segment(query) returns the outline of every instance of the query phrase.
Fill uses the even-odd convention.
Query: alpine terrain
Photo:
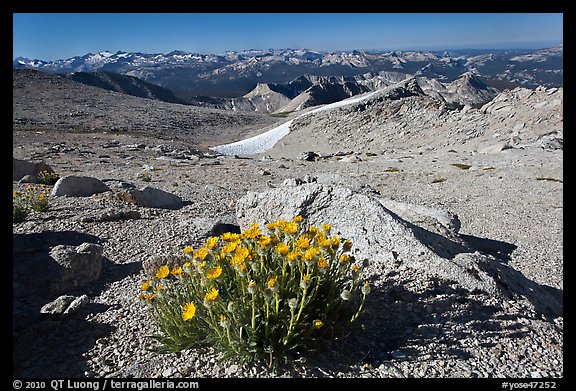
[[[422,378],[546,378],[555,385],[563,375],[563,46],[537,50],[414,52],[319,52],[303,49],[252,50],[219,54],[103,52],[50,62],[18,58],[13,63],[13,194],[15,204],[51,173],[58,180],[44,186],[48,209],[32,211],[13,225],[13,378],[201,378],[207,377]],[[156,327],[145,302],[139,299],[142,283],[163,264],[178,265],[185,247],[201,248],[210,236],[301,215],[305,226],[329,223],[334,233],[351,240],[354,259],[368,261],[366,279],[372,287],[356,329],[291,365],[243,364],[222,359],[210,346],[194,347],[178,353],[157,354]]]

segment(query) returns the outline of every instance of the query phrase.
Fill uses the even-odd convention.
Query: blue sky
[[[563,41],[563,15],[559,13],[463,13],[423,13],[374,13],[370,14],[352,13],[295,13],[255,13],[209,14],[131,13],[82,13],[14,13],[13,18],[13,57],[23,56],[34,59],[56,60],[105,50],[152,53],[167,53],[173,50],[203,53],[221,53],[227,50],[265,49],[270,48],[304,48],[329,51],[356,49],[407,50],[426,50],[476,48],[536,48],[554,45]]]

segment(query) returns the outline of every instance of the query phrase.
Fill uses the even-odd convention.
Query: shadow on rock
[[[114,328],[108,325],[86,320],[87,314],[105,311],[108,307],[101,304],[90,302],[75,313],[64,315],[41,314],[40,310],[43,305],[55,299],[63,293],[76,296],[87,294],[90,299],[99,294],[111,283],[138,272],[142,268],[140,264],[115,264],[102,256],[100,260],[101,264],[97,279],[76,287],[72,284],[63,292],[54,291],[54,286],[61,288],[63,285],[54,285],[54,279],[61,279],[64,267],[55,261],[53,249],[59,246],[70,246],[81,249],[85,243],[96,245],[100,243],[100,239],[96,236],[73,231],[47,232],[13,235],[13,377],[83,377],[87,367],[83,353],[88,352],[94,345],[97,339],[110,335]]]
[[[365,312],[359,320],[362,326],[351,331],[348,336],[331,344],[331,354],[319,353],[310,358],[313,366],[338,371],[344,371],[352,365],[367,364],[376,367],[391,360],[429,360],[439,358],[467,359],[473,357],[461,342],[466,339],[475,340],[480,345],[492,346],[494,340],[498,338],[521,338],[527,334],[520,323],[514,321],[518,317],[498,317],[503,310],[499,305],[488,304],[484,293],[471,293],[464,289],[454,288],[448,283],[438,279],[430,279],[427,288],[420,292],[407,289],[414,281],[396,281],[390,285],[373,290],[366,303]]]
[[[468,235],[460,234],[460,236],[470,247],[476,251],[479,251],[483,253],[489,254],[497,258],[503,262],[509,262],[511,258],[511,254],[517,249],[516,245],[502,241],[492,239],[484,238]]]
[[[477,257],[475,262],[477,269],[482,271],[487,276],[494,280],[502,294],[515,299],[519,296],[529,301],[536,313],[548,318],[563,316],[563,290],[539,284],[527,278],[519,271],[507,265],[512,253],[517,249],[516,245],[502,241],[469,235],[459,234],[452,239],[415,225],[404,220],[405,224],[410,228],[418,240],[442,258],[456,260],[459,254],[468,253],[478,253],[487,255],[490,257]],[[468,269],[471,274],[475,273],[475,269]],[[481,280],[482,276],[476,274],[476,278]]]

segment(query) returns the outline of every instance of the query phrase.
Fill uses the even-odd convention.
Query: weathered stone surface
[[[88,304],[89,300],[87,295],[84,294],[78,297],[70,295],[64,295],[60,296],[53,301],[44,305],[39,311],[44,314],[61,315],[66,315],[71,314],[76,312]]]
[[[103,248],[101,245],[92,243],[83,243],[79,246],[57,245],[50,252],[50,256],[60,267],[58,275],[51,283],[51,291],[54,293],[63,293],[68,291],[86,286],[96,281],[100,278],[102,267],[102,259]]]
[[[420,226],[424,226],[441,234],[447,233],[452,235],[456,235],[461,227],[461,223],[457,215],[449,212],[429,207],[401,202],[389,199],[380,199],[381,204],[388,209],[393,212],[401,218]]]
[[[261,227],[280,218],[289,219],[297,215],[303,216],[305,226],[326,223],[332,224],[332,232],[351,240],[354,245],[353,253],[358,260],[367,259],[374,264],[373,269],[384,274],[396,270],[400,266],[410,268],[423,275],[457,283],[462,287],[471,291],[479,290],[498,297],[510,297],[521,296],[528,299],[540,312],[557,314],[562,312],[562,304],[540,286],[526,279],[523,275],[491,256],[475,251],[457,238],[453,240],[405,221],[385,207],[379,198],[368,194],[361,194],[344,187],[310,183],[294,187],[282,187],[260,193],[250,192],[238,201],[236,212],[242,230],[257,222]],[[450,218],[446,223],[455,231],[458,224]],[[425,207],[422,211],[429,212]]]
[[[103,182],[96,178],[85,176],[71,176],[63,176],[56,182],[52,190],[51,195],[56,196],[86,197],[91,195],[110,191],[110,188]]]
[[[53,301],[46,304],[39,311],[44,314],[63,314],[74,300],[77,298],[71,295],[62,295]]]
[[[127,192],[134,198],[136,204],[140,206],[154,208],[169,208],[176,207],[182,204],[182,198],[178,196],[159,189],[147,186],[139,190],[131,190]]]
[[[19,183],[29,183],[38,184],[42,183],[41,179],[34,175],[28,174],[24,176],[19,180]]]
[[[478,149],[479,154],[480,153],[487,154],[498,153],[504,150],[512,148],[511,147],[509,142],[498,142],[498,143],[482,147]]]
[[[20,180],[27,175],[31,175],[38,178],[38,173],[42,171],[47,171],[53,173],[54,171],[49,165],[44,162],[40,162],[36,163],[18,159],[13,158],[13,180],[16,181]]]

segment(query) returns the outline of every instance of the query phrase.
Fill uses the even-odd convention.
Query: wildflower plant
[[[43,184],[41,185],[36,185],[28,186],[22,191],[13,191],[13,222],[16,223],[24,221],[32,210],[38,212],[46,212],[49,208],[49,188]]]
[[[29,213],[29,209],[26,203],[22,192],[18,191],[13,191],[13,222],[18,223],[24,221],[28,217]]]
[[[39,180],[40,179],[42,184],[49,185],[53,185],[60,179],[60,175],[54,172],[51,172],[47,170],[43,170],[38,173]]]
[[[171,269],[166,265],[159,268],[154,278],[143,282],[139,297],[147,303],[160,332],[154,336],[161,344],[160,351],[171,352],[202,345],[211,345],[226,358],[236,358],[243,362],[266,360],[271,364],[279,360],[290,361],[307,353],[320,341],[332,340],[353,324],[361,313],[370,288],[369,284],[362,276],[367,262],[358,263],[350,253],[352,242],[331,234],[331,225],[303,227],[301,223],[302,218],[298,216],[290,221],[280,220],[266,225],[266,234],[256,224],[239,234],[229,233],[207,239],[204,248],[184,247],[181,266]]]

